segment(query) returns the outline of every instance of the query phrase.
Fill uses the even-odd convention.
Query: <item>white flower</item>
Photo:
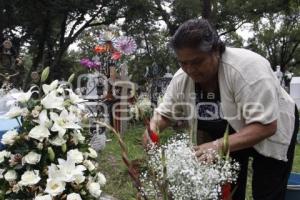
[[[150,101],[149,97],[144,96],[140,98],[139,97],[137,104],[138,108],[142,110],[146,113],[152,112],[152,108],[151,99]]]
[[[9,170],[5,173],[4,178],[6,181],[13,181],[17,179],[17,174],[15,170]]]
[[[41,110],[43,111],[39,114],[39,118],[38,120],[34,120],[34,122],[38,123],[39,125],[35,127],[30,131],[29,136],[30,137],[39,140],[41,142],[46,138],[48,138],[50,134],[49,128],[52,126],[52,121],[50,120],[49,119],[47,115],[47,110]]]
[[[69,96],[72,104],[77,104],[87,101],[83,99],[82,99],[77,95],[70,89],[65,89],[69,92]]]
[[[52,91],[56,89],[58,86],[58,80],[53,81],[50,85],[44,84],[42,86],[43,91],[46,95],[47,94]]]
[[[97,175],[97,179],[98,183],[102,186],[106,184],[106,179],[104,175],[100,172],[98,172]]]
[[[100,184],[95,182],[91,182],[87,184],[87,187],[89,192],[92,196],[96,198],[100,197],[101,193],[102,192],[100,188]]]
[[[143,191],[150,199],[156,191],[157,184],[166,179],[168,183],[168,190],[175,199],[219,199],[221,190],[221,185],[225,183],[234,183],[237,177],[237,165],[230,161],[226,161],[214,151],[208,151],[206,156],[210,156],[214,158],[214,162],[200,161],[198,160],[192,145],[188,137],[178,137],[171,139],[164,145],[157,148],[150,149],[148,152],[149,158],[149,166],[155,173],[155,177],[144,174],[142,176],[141,182],[144,187]],[[154,177],[156,180],[155,182],[151,181]],[[165,164],[166,168],[163,167]],[[165,168],[167,173],[165,173]]]
[[[21,177],[21,181],[19,181],[19,185],[24,186],[34,185],[38,183],[41,179],[39,175],[39,171],[37,170],[33,170],[35,171],[28,171],[24,172],[24,173]]]
[[[53,90],[55,91],[52,91],[44,97],[41,101],[41,104],[45,107],[43,108],[50,109],[57,109],[61,110],[65,107],[63,105],[64,101],[64,98],[62,97],[57,96],[57,91]]]
[[[54,139],[49,141],[52,145],[56,146],[60,146],[66,143],[66,142],[67,141],[62,138],[58,136],[57,135]]]
[[[80,184],[84,182],[85,180],[85,176],[82,174],[77,174],[79,175],[74,175],[75,179],[74,181],[76,184]]]
[[[19,193],[17,192],[21,189],[19,185],[18,184],[14,184],[12,188],[12,191],[15,193]]]
[[[17,139],[18,133],[16,130],[10,130],[12,131],[8,131],[2,136],[1,143],[5,145],[13,145],[16,139]]]
[[[23,117],[27,117],[30,113],[28,109],[27,108],[23,108],[22,111],[21,116]]]
[[[52,200],[52,197],[49,195],[45,195],[41,196],[36,196],[34,200]]]
[[[81,129],[81,127],[77,124],[79,121],[79,119],[73,114],[69,114],[67,110],[63,109],[59,116],[57,113],[51,112],[50,113],[50,117],[54,122],[54,123],[51,129],[53,131],[58,132],[60,137],[63,137],[67,129]]]
[[[4,161],[5,157],[10,157],[11,153],[5,150],[1,151],[0,152],[0,163],[2,163]]]
[[[62,180],[59,178],[63,177],[62,171],[60,171],[56,165],[52,163],[49,167],[48,165],[48,175],[49,179],[52,179],[55,180],[53,179]]]
[[[21,116],[22,112],[23,114],[23,109],[17,106],[12,106],[14,107],[9,108],[11,109],[3,116],[10,119],[15,118]]]
[[[92,158],[97,158],[97,156],[98,156],[96,151],[92,148],[89,147],[88,149],[89,151],[88,156]]]
[[[42,106],[38,105],[37,104],[34,108],[34,110],[36,110],[40,112],[42,110]]]
[[[11,95],[17,102],[24,103],[28,102],[34,92],[32,92],[32,89],[36,87],[37,86],[34,86],[30,88],[29,91],[25,92],[27,93],[23,92],[13,93]]]
[[[101,42],[110,41],[112,41],[115,37],[116,36],[114,32],[110,31],[106,31],[103,33],[101,33],[100,38],[101,38]]]
[[[46,138],[48,138],[50,134],[50,131],[46,127],[42,125],[37,125],[39,126],[36,126],[32,129],[31,130],[28,135],[30,137],[40,141],[41,142]]]
[[[65,182],[73,182],[76,178],[76,176],[81,175],[83,175],[83,172],[87,169],[82,165],[75,165],[75,161],[74,161],[70,159],[65,160],[61,159],[58,159],[59,165],[57,165],[61,174],[61,175],[60,179],[64,181]]]
[[[91,171],[95,170],[96,167],[95,166],[90,160],[86,160],[82,163],[85,164],[83,165],[87,167],[89,171]]]
[[[75,145],[78,145],[78,143],[83,144],[85,140],[85,137],[81,134],[80,130],[76,130],[75,132],[71,134],[73,138],[73,141]]]
[[[24,158],[25,162],[29,164],[36,164],[40,161],[41,157],[41,155],[32,151],[28,153]]]
[[[77,149],[73,149],[67,152],[67,159],[71,159],[72,160],[76,163],[81,163],[83,160],[84,159],[83,156],[82,152],[81,152]]]
[[[40,142],[37,144],[37,148],[40,150],[42,150],[44,146],[43,143]]]
[[[67,200],[82,200],[81,196],[79,194],[75,193],[72,193],[67,195]]]
[[[31,115],[34,117],[32,118],[37,118],[39,116],[40,112],[37,110],[32,110]]]
[[[3,176],[3,172],[4,174],[5,169],[0,169],[0,179],[1,179],[5,178]]]
[[[61,86],[63,85],[59,86],[56,90],[56,92],[60,94],[64,94],[64,88]]]
[[[47,181],[47,185],[45,191],[47,193],[51,195],[52,196],[56,196],[62,193],[65,189],[65,187],[66,183],[57,179],[48,179]]]
[[[77,104],[76,106],[74,105],[69,106],[68,108],[69,112],[73,113],[77,116],[80,116],[83,112],[85,109],[86,108],[79,108],[82,107]],[[83,105],[84,107],[84,104],[80,104]]]
[[[61,162],[60,169],[54,164],[50,164],[52,165],[48,167],[48,175],[49,179],[62,181],[65,182],[65,181],[70,182],[74,181],[76,184],[80,184],[84,182],[85,181],[85,177],[83,173],[84,170],[85,172],[85,168],[82,166],[75,167],[75,165],[75,163],[74,162],[68,165],[67,166],[68,161],[67,163],[63,163],[62,164],[63,160],[59,160],[60,164]],[[68,171],[67,172],[69,166],[70,167],[70,170]],[[70,173],[71,174],[66,174],[66,173]],[[74,165],[70,166],[72,164],[74,164]]]
[[[38,120],[34,120],[34,122],[35,122],[46,127],[46,128],[50,128],[51,127],[53,123],[52,122],[48,117],[47,112],[47,110],[42,110],[39,115],[38,118]]]

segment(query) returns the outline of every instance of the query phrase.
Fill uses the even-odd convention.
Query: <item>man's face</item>
[[[207,53],[200,52],[194,49],[188,48],[184,48],[176,51],[177,59],[180,65],[184,72],[185,72],[195,81],[200,83],[204,83],[209,82],[216,78],[217,77],[218,67],[219,58],[218,60],[219,55],[217,52]]]

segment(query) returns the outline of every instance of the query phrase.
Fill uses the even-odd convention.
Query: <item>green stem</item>
[[[20,128],[22,127],[22,126],[18,118],[16,116],[16,119],[18,123]]]
[[[168,200],[168,191],[167,176],[167,171],[166,160],[165,151],[163,147],[162,150],[162,157],[163,173],[163,186],[162,191],[163,189],[162,193],[163,191],[163,198],[164,200]]]

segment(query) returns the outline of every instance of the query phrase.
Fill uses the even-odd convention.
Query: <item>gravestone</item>
[[[298,109],[300,109],[300,77],[294,77],[291,79],[290,86],[290,96],[293,98],[297,105]]]
[[[158,101],[158,98],[161,96],[163,96],[167,88],[167,87],[172,79],[173,78],[173,74],[169,72],[170,70],[169,66],[167,66],[167,71],[164,75],[163,77],[159,78],[152,79],[152,83],[150,89],[150,99],[153,104],[157,105]]]
[[[279,81],[280,82],[280,86],[281,85],[284,87],[283,83],[284,85],[283,78],[283,72],[282,74],[281,69],[279,65],[277,66],[276,67],[276,71],[274,73]]]
[[[119,81],[116,82],[117,85],[120,89],[119,94],[116,95],[119,96],[120,96],[120,103],[118,107],[119,110],[120,108],[120,112],[117,112],[116,114],[119,119],[116,119],[115,121],[117,125],[116,125],[118,129],[121,134],[124,134],[127,129],[128,125],[128,120],[127,120],[129,112],[125,112],[129,110],[128,106],[128,102],[129,94],[130,89],[134,89],[132,88],[132,84],[129,79],[130,79],[128,73],[128,67],[126,63],[124,63],[120,65],[120,76]]]
[[[100,126],[100,125],[95,123],[95,121],[101,120],[107,122],[105,123],[109,123],[109,119],[107,105],[104,103],[102,101],[105,95],[107,80],[107,78],[97,72],[95,72],[95,73],[87,75],[87,79],[86,90],[84,97],[84,99],[88,100],[89,101],[85,103],[86,109],[89,113],[89,124],[90,132],[92,135],[91,141],[91,145],[94,149],[98,151],[104,149],[106,142],[106,137],[105,128]]]

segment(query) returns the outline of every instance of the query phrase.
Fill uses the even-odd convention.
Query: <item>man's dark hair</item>
[[[207,20],[203,19],[190,19],[182,24],[171,38],[170,45],[175,51],[184,48],[190,48],[197,49],[202,52],[208,52],[219,51],[221,55],[225,50],[225,44],[220,40],[218,35],[216,31],[215,31]]]

